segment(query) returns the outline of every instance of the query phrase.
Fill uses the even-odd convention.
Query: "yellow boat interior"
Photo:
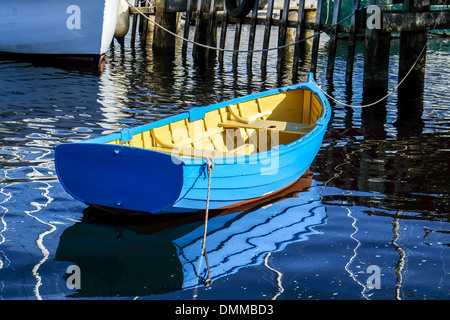
[[[290,143],[302,137],[313,129],[317,120],[323,115],[323,109],[316,95],[309,90],[297,89],[278,93],[224,106],[214,110],[206,112],[203,118],[192,121],[188,118],[170,123],[133,135],[129,141],[115,140],[108,143],[149,149],[174,154],[185,157],[204,157],[217,158],[241,156],[267,151],[276,146]]]

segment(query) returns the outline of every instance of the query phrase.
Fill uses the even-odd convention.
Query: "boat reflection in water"
[[[313,228],[326,223],[325,207],[321,204],[319,190],[310,172],[308,172],[288,188],[272,196],[233,209],[212,211],[209,216],[206,246],[208,265],[202,254],[202,245],[204,230],[204,213],[158,217],[138,216],[128,217],[116,216],[91,208],[85,209],[83,220],[66,229],[61,236],[55,260],[71,262],[79,266],[81,273],[81,288],[75,291],[70,297],[119,296],[141,296],[166,293],[199,286],[236,272],[243,267],[262,264],[267,254],[281,251],[290,243],[307,240],[310,235],[320,233]]]

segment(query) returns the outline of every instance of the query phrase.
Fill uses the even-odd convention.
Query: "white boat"
[[[31,0],[0,0],[0,52],[15,54],[36,55],[51,55],[88,58],[99,58],[107,52],[113,38],[116,27],[119,0]]]

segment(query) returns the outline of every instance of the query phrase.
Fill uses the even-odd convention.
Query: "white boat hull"
[[[116,25],[119,0],[32,0],[0,0],[0,51],[9,53],[42,55],[99,56],[107,52],[113,38]]]

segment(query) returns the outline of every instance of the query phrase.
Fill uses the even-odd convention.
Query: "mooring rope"
[[[415,67],[423,54],[427,46],[427,44],[425,44],[417,58],[412,66],[402,80],[388,93],[377,101],[368,104],[362,105],[353,105],[347,104],[338,100],[327,93],[320,87],[322,86],[318,86],[319,88],[326,96],[334,101],[339,104],[347,107],[356,108],[364,108],[373,106],[381,102],[386,99],[394,93],[406,79]]]
[[[212,171],[214,167],[214,163],[213,159],[209,158],[206,158],[206,162],[208,177],[208,185],[207,194],[206,205],[205,216],[204,231],[202,248],[202,252],[205,253],[206,238],[207,232],[207,226],[209,217],[209,207],[210,197],[211,177]]]
[[[326,96],[334,101],[339,104],[347,107],[356,108],[364,108],[373,106],[381,102],[386,99],[394,93],[406,79],[415,67],[422,56],[427,46],[427,44],[425,44],[422,49],[412,66],[401,81],[388,93],[377,101],[368,104],[362,105],[353,105],[347,104],[338,100],[327,93],[322,89],[320,85],[318,85],[319,88]]]
[[[212,171],[214,168],[214,160],[211,158],[205,158],[206,162],[208,178],[208,186],[207,193],[206,206],[205,215],[204,230],[202,248],[202,254],[205,258],[205,261],[207,265],[208,275],[207,273],[207,278],[204,283],[205,283],[205,286],[209,286],[212,282],[210,279],[210,269],[206,250],[205,248],[206,244],[207,228],[209,217],[209,209],[210,195],[211,179]]]
[[[205,48],[224,52],[239,53],[257,53],[283,49],[300,43],[319,36],[324,33],[340,25],[344,21],[356,14],[356,11],[342,19],[335,24],[329,27],[319,31],[310,36],[288,44],[272,48],[249,50],[240,50],[220,48],[199,43],[189,39],[187,39],[173,32],[154,21],[144,14],[140,9],[133,5],[127,0],[125,0],[130,7],[134,8],[137,12],[151,23],[177,38],[189,43]],[[388,93],[384,96],[376,101],[365,105],[351,105],[338,100],[327,93],[319,86],[319,89],[329,98],[341,105],[353,108],[364,108],[373,106],[381,102],[386,99],[394,93],[406,79],[418,63],[424,52],[428,44],[425,44],[417,58],[402,80]],[[442,8],[440,17],[436,21],[434,26],[431,30],[435,29],[442,18],[444,10]],[[448,0],[447,0],[443,7],[448,5]],[[361,9],[368,7],[364,5]]]
[[[320,87],[322,86],[318,86],[321,91],[329,98],[336,102],[337,103],[344,106],[354,108],[364,108],[373,106],[381,102],[386,99],[394,93],[406,79],[410,74],[416,66],[426,49],[428,44],[426,42],[425,44],[421,50],[415,61],[411,67],[405,75],[391,91],[377,101],[364,105],[353,105],[347,104],[338,100],[327,93]],[[435,29],[442,18],[444,10],[444,8],[439,12],[441,13],[439,17],[436,21],[432,29],[429,30],[433,30]],[[447,4],[449,0],[447,0],[445,5],[443,7],[449,5]]]
[[[322,30],[319,30],[317,34],[312,35],[294,42],[276,47],[263,49],[247,50],[242,50],[228,49],[211,46],[194,41],[183,37],[168,29],[163,26],[152,20],[146,15],[140,9],[133,5],[127,0],[125,0],[130,7],[134,8],[137,12],[151,23],[177,38],[194,45],[208,49],[225,52],[236,53],[255,53],[264,52],[283,49],[292,46],[296,45],[308,40],[316,37],[336,27],[344,21],[356,14],[356,11],[339,21],[334,25],[329,26],[329,27]],[[360,9],[367,7],[365,6]]]

